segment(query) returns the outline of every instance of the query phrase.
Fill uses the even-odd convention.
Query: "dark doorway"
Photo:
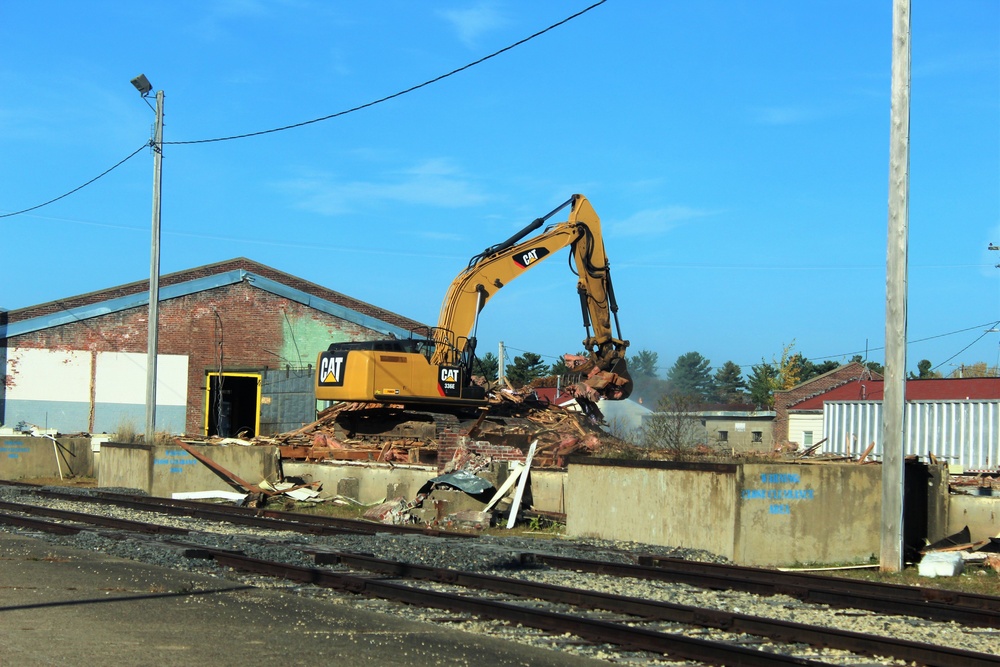
[[[210,436],[251,438],[257,435],[259,420],[259,398],[260,376],[253,374],[228,374],[210,373],[206,404],[206,435]]]

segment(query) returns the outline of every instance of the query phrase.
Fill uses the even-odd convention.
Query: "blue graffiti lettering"
[[[741,500],[759,500],[763,499],[770,500],[814,500],[816,496],[814,489],[746,489],[741,491]]]
[[[761,483],[768,484],[798,484],[800,481],[800,475],[796,473],[763,473],[760,475],[761,479]]]

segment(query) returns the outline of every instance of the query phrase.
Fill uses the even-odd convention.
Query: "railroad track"
[[[530,627],[550,633],[569,633],[593,642],[710,664],[768,665],[858,664],[850,655],[889,656],[898,662],[961,667],[1000,665],[996,655],[957,648],[727,611],[533,581],[523,576],[539,568],[554,568],[609,577],[670,581],[713,588],[741,589],[762,595],[791,594],[811,602],[830,598],[841,580],[762,570],[641,556],[639,564],[623,564],[524,551],[518,558],[528,569],[505,577],[374,557],[315,543],[292,546],[314,562],[309,566],[254,557],[235,549],[205,547],[211,524],[224,521],[264,531],[287,531],[331,538],[373,534],[383,526],[366,522],[328,522],[316,517],[268,512],[265,517],[237,508],[110,494],[87,496],[21,486],[24,502],[0,502],[0,522],[29,530],[70,534],[97,529],[114,531],[117,540],[138,533],[191,557],[206,558],[225,568],[361,595]],[[1000,599],[983,596],[942,596],[913,588],[919,595],[853,581],[846,593],[852,600],[862,600],[880,614],[903,613],[987,628],[999,628]],[[149,522],[43,506],[38,499],[105,505],[155,513]],[[163,514],[201,519],[197,529],[164,524]],[[677,630],[679,625],[701,632],[724,633],[729,639],[704,639]],[[451,539],[453,534],[426,537],[430,540]],[[256,544],[267,543],[267,538],[255,537]],[[765,642],[752,649],[745,643]],[[846,605],[845,600],[823,603]]]

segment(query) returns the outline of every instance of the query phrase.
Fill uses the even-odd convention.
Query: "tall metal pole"
[[[162,90],[156,92],[156,119],[153,142],[154,162],[151,249],[149,292],[146,410],[145,444],[153,444],[155,432],[158,332],[159,269],[160,261],[160,235],[161,187],[163,108],[164,94]]]
[[[504,363],[505,351],[504,342],[500,340],[498,347],[499,360],[498,361],[498,382],[501,387],[505,386],[505,370]]]
[[[905,382],[906,354],[909,150],[910,46],[910,0],[893,0],[891,107],[886,296],[886,349],[882,432],[883,454],[882,479],[882,523],[880,553],[880,569],[885,572],[896,572],[903,569],[903,533]]]

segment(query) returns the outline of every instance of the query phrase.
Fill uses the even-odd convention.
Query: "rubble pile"
[[[595,418],[582,412],[539,401],[533,393],[504,392],[497,392],[477,418],[464,420],[449,414],[424,412],[397,405],[362,403],[341,403],[320,412],[316,421],[296,430],[272,436],[256,436],[251,444],[277,446],[283,459],[314,461],[332,460],[422,464],[436,464],[443,445],[441,436],[442,428],[463,437],[467,441],[524,449],[530,441],[538,441],[535,467],[565,467],[569,455],[594,453],[605,447],[614,447],[617,439],[602,430]]]
[[[924,577],[957,576],[971,566],[977,566],[984,569],[988,568],[1000,573],[1000,534],[992,537],[988,536],[983,539],[973,540],[968,525],[960,531],[927,546],[920,552],[922,557],[918,565],[919,574]]]

